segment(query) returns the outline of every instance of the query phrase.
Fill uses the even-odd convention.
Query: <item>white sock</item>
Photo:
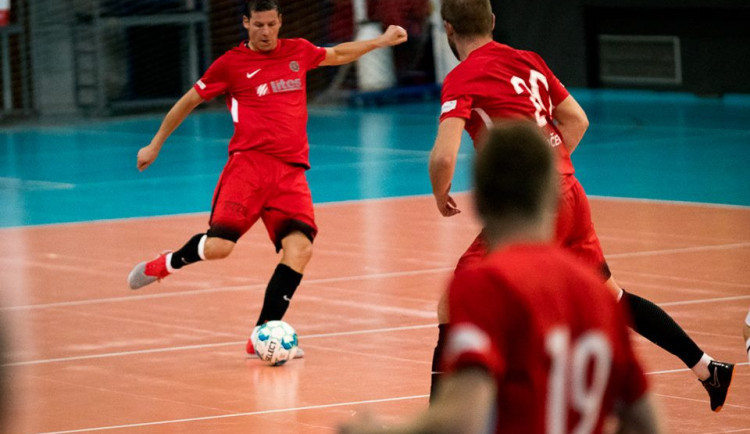
[[[711,374],[708,368],[709,363],[715,359],[708,356],[705,352],[697,364],[691,368],[691,369],[700,380],[704,381],[709,378]]]
[[[166,262],[166,268],[167,270],[170,274],[176,272],[177,270],[172,268],[171,264],[171,260],[173,255],[173,253],[171,252],[167,254],[165,258]]]
[[[198,253],[199,257],[203,260],[206,260],[205,253],[204,254],[205,248],[205,244],[207,239],[207,235],[204,234],[200,240],[198,246]]]

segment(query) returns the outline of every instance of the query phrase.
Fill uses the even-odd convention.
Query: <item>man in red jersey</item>
[[[709,393],[711,410],[719,411],[724,403],[733,374],[733,364],[715,361],[701,350],[695,343],[667,313],[650,301],[621,289],[611,274],[606,262],[592,222],[588,200],[575,175],[570,155],[579,143],[588,127],[588,120],[583,110],[537,54],[512,48],[492,40],[494,20],[489,0],[442,0],[441,12],[450,46],[461,62],[445,78],[442,91],[442,105],[439,128],[430,158],[429,171],[437,207],[443,216],[449,217],[461,212],[449,193],[463,130],[468,131],[475,143],[482,136],[494,118],[518,118],[534,120],[544,133],[557,158],[557,168],[561,178],[561,199],[557,212],[555,242],[569,250],[582,261],[601,271],[607,286],[615,297],[627,306],[637,332],[681,359],[695,374]],[[487,251],[486,237],[481,233],[458,262],[457,270],[483,257]],[[437,379],[440,352],[448,319],[444,296],[438,305],[439,334],[433,367],[433,380]]]
[[[263,306],[254,330],[267,321],[282,319],[312,254],[312,242],[317,232],[311,195],[304,173],[309,168],[307,135],[306,72],[320,65],[340,65],[354,61],[371,50],[402,43],[408,38],[404,28],[392,25],[379,37],[369,40],[343,43],[330,48],[318,47],[303,39],[278,39],[282,18],[277,0],[251,0],[246,3],[243,24],[248,32],[248,40],[219,57],[208,69],[205,74],[169,111],[150,144],[140,149],[137,156],[137,168],[143,170],[153,163],[166,139],[199,103],[224,94],[236,130],[229,143],[229,158],[220,177],[214,195],[208,231],[194,236],[180,249],[136,265],[128,277],[130,289],[137,289],[166,277],[185,265],[204,260],[222,259],[230,254],[239,238],[260,218],[263,222],[271,240],[282,257],[266,289]],[[251,338],[247,345],[247,355],[254,356]]]
[[[553,154],[539,130],[532,122],[519,121],[493,127],[475,162],[474,179],[475,206],[484,224],[489,254],[456,272],[448,292],[451,320],[444,357],[447,374],[428,410],[403,427],[379,430],[372,421],[358,421],[342,430],[348,434],[387,432],[474,433],[598,433],[603,431],[605,419],[611,415],[617,416],[624,432],[657,433],[661,431],[647,389],[645,376],[633,353],[626,324],[625,313],[606,290],[599,277],[567,251],[552,243],[559,181],[555,171]]]

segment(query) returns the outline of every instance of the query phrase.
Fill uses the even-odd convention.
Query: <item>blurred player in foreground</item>
[[[343,43],[330,48],[318,47],[303,39],[279,39],[278,34],[283,21],[277,0],[251,0],[246,3],[242,21],[249,38],[214,61],[205,74],[169,111],[150,144],[140,149],[137,156],[137,169],[144,170],[154,162],[167,138],[198,105],[224,93],[235,129],[229,144],[229,159],[220,177],[214,194],[208,232],[194,235],[180,250],[162,254],[155,259],[137,264],[128,277],[129,287],[137,289],[165,278],[186,265],[203,260],[223,259],[230,254],[239,238],[259,219],[263,221],[271,241],[283,255],[268,284],[256,327],[268,321],[282,319],[312,254],[312,243],[318,229],[315,223],[312,200],[305,173],[309,166],[307,132],[306,72],[320,65],[339,65],[352,62],[374,49],[400,44],[408,39],[405,29],[392,25],[379,37],[369,40]],[[247,355],[254,355],[251,338],[247,345]]]
[[[743,326],[743,337],[745,341],[745,347],[749,362],[750,360],[750,309],[745,319],[745,322]]]
[[[476,144],[493,119],[520,118],[533,120],[544,132],[550,146],[555,149],[561,182],[561,198],[557,212],[555,242],[601,273],[611,293],[629,309],[635,330],[662,348],[677,356],[693,371],[709,394],[711,410],[719,411],[724,403],[732,377],[734,365],[715,361],[703,351],[665,311],[652,302],[622,289],[611,274],[594,228],[586,194],[575,176],[570,155],[579,143],[588,127],[588,117],[537,53],[518,50],[493,41],[494,18],[489,0],[442,0],[441,12],[450,46],[461,62],[446,76],[442,91],[442,107],[438,132],[430,158],[429,171],[437,207],[443,216],[449,217],[461,212],[449,193],[463,130],[467,130]],[[458,262],[457,271],[484,256],[487,250],[486,237],[482,232]],[[444,297],[438,305],[439,334],[433,367],[438,366],[445,327],[449,320]],[[433,382],[438,379],[439,373],[434,367]]]
[[[530,122],[512,122],[492,129],[485,145],[475,161],[474,194],[476,208],[484,224],[489,253],[480,260],[459,270],[455,275],[449,289],[449,307],[451,319],[444,356],[447,371],[428,410],[406,425],[391,429],[378,428],[373,420],[361,420],[341,429],[343,433],[352,434],[388,432],[393,433],[601,433],[608,415],[616,415],[624,432],[661,433],[647,387],[644,374],[632,351],[625,313],[605,288],[599,277],[570,253],[552,243],[559,185],[552,151],[536,125]]]

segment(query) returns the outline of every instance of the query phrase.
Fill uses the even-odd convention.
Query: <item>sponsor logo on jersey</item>
[[[554,132],[550,132],[548,136],[548,140],[550,144],[550,146],[554,148],[559,146],[563,143],[561,138],[558,134]]]
[[[445,113],[449,112],[457,107],[457,101],[455,100],[450,100],[452,101],[447,101],[441,105],[441,115]]]
[[[297,61],[291,61],[289,65],[291,71],[292,70],[294,72],[299,72],[300,67]]]
[[[276,93],[288,92],[302,90],[302,82],[301,78],[300,78],[286,80],[282,79],[263,84],[257,87],[256,89],[258,96],[266,96],[269,92]]]

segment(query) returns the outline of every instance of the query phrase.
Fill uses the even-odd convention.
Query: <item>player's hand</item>
[[[397,25],[389,25],[385,32],[383,33],[382,38],[385,46],[392,46],[400,44],[407,41],[408,37],[406,30],[402,27]]]
[[[441,196],[435,196],[436,203],[439,210],[441,214],[445,217],[449,217],[460,213],[462,211],[458,208],[454,199],[448,194]]]
[[[159,153],[159,149],[149,145],[142,148],[138,151],[137,158],[137,168],[139,171],[143,171],[153,163],[156,159]]]
[[[338,427],[338,434],[371,434],[385,432],[384,426],[376,420],[376,418],[368,411],[355,415],[352,421]]]

